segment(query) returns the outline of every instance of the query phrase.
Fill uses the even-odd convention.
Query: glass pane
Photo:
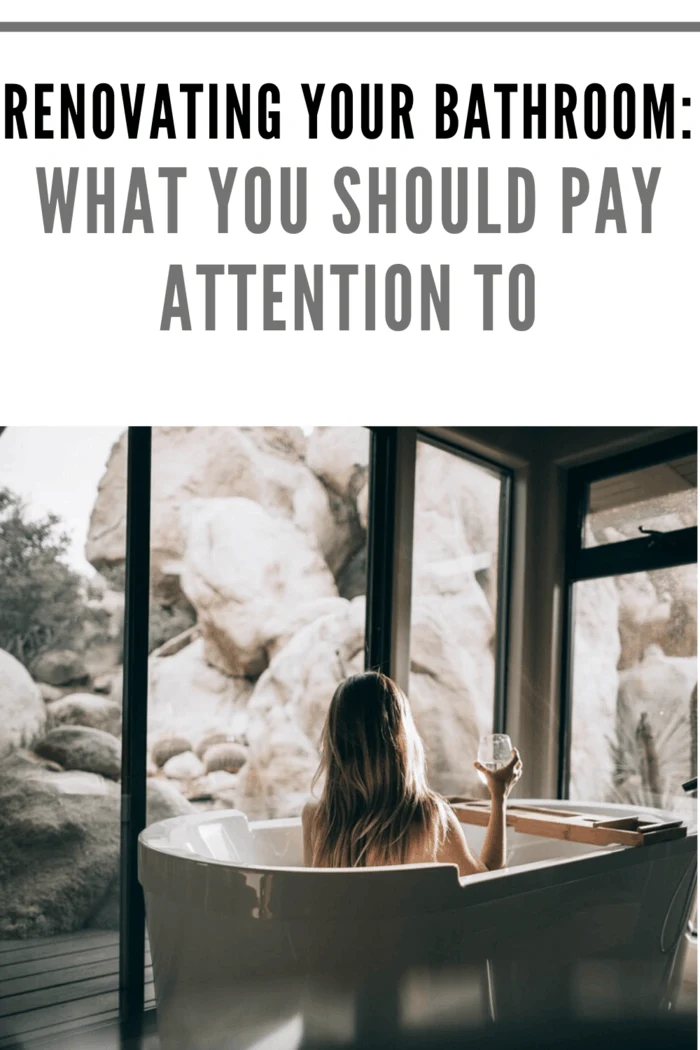
[[[326,710],[338,680],[363,667],[369,436],[367,428],[236,427],[154,428],[152,468],[151,585],[148,745],[149,798],[157,799],[161,814],[237,807],[256,819],[299,815],[318,763],[317,746]],[[115,490],[123,478],[124,450],[117,449],[110,466]]]
[[[500,477],[475,463],[424,442],[417,443],[412,594],[410,698],[416,722],[426,744],[430,781],[435,789],[445,794],[486,793],[471,764],[477,755],[479,737],[493,729],[495,684],[495,645],[499,543]]]
[[[644,530],[667,532],[697,525],[697,455],[694,455],[594,482],[589,486],[588,507],[584,531],[584,546],[589,547],[642,537]]]
[[[572,742],[570,796],[575,799],[618,802],[684,809],[682,784],[697,772],[697,565],[687,565],[668,569],[576,583],[574,598],[575,623],[574,642]],[[695,809],[696,803],[685,798],[685,808]]]
[[[119,889],[121,692],[117,685],[122,654],[123,594],[102,571],[96,544],[105,523],[95,513],[99,487],[110,451],[123,427],[9,427],[0,436],[0,820],[2,903],[0,910],[0,940],[21,943],[21,976],[42,1010],[35,1013],[15,991],[11,953],[3,955],[0,982],[0,1017],[12,1012],[11,1028],[21,1042],[42,1027],[42,1037],[80,1001],[74,1016],[90,1023],[91,1013],[117,1010]],[[125,516],[124,487],[112,493],[113,518]],[[92,974],[81,963],[88,948],[100,965]],[[124,558],[123,537],[101,540]]]

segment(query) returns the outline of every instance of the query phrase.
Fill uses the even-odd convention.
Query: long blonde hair
[[[427,839],[433,856],[447,832],[446,802],[427,787],[424,750],[405,695],[390,678],[375,672],[367,672],[349,677],[339,684],[331,701],[322,736],[320,764],[313,785],[323,776],[323,789],[311,825],[312,863],[314,867],[355,867],[404,863],[413,844]]]

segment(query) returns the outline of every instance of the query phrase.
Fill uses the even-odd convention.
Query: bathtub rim
[[[163,848],[149,842],[159,826],[177,823],[203,823],[216,820],[228,815],[241,815],[241,810],[218,810],[207,813],[178,816],[152,825],[139,835],[138,878],[145,892],[165,895],[172,900],[186,899],[192,905],[194,894],[207,901],[218,895],[215,884],[236,880],[236,874],[261,887],[285,878],[289,883],[314,879],[357,879],[364,876],[382,879],[385,886],[393,880],[406,879],[405,886],[424,869],[434,869],[435,888],[444,890],[438,907],[425,908],[426,912],[447,911],[581,880],[620,868],[686,853],[697,854],[697,832],[691,831],[684,838],[635,847],[611,845],[572,857],[557,857],[459,878],[457,865],[438,863],[331,869],[241,863],[205,857],[173,848]],[[279,818],[273,821],[250,821],[249,825],[299,826],[301,818]],[[557,807],[551,800],[531,800],[549,802],[552,809]],[[632,807],[618,807],[617,812]]]
[[[188,852],[175,847],[161,846],[151,840],[156,837],[157,829],[176,824],[196,826],[234,816],[243,816],[251,830],[266,827],[292,828],[301,826],[301,817],[288,817],[251,821],[241,809],[230,809],[178,815],[151,824],[138,835],[139,855],[142,849],[200,863],[263,873],[305,873],[309,875],[329,875],[337,873],[376,874],[378,870],[382,872],[400,872],[419,869],[445,867],[458,869],[456,864],[444,862],[428,862],[367,867],[311,868],[304,865],[277,865],[228,861]],[[470,883],[479,878],[488,878],[562,863],[566,864],[604,855],[644,851],[668,844],[664,842],[635,847],[611,844],[571,857],[557,857],[474,874],[458,878],[460,882],[468,879]],[[516,799],[514,804],[539,806],[552,809],[565,808],[594,812],[600,811],[623,816],[635,812],[666,820],[673,819],[672,812],[651,807],[643,808],[613,803],[575,802],[569,800],[529,799]],[[684,842],[697,836],[697,832],[688,828],[685,838],[669,841]]]

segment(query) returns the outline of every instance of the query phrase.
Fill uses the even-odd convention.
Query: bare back
[[[451,807],[445,802],[447,821],[447,832],[441,844],[436,849],[434,844],[435,836],[431,834],[432,828],[425,832],[420,840],[412,843],[404,864],[440,863],[456,864],[461,877],[488,870],[486,866],[471,853],[464,838],[459,821]],[[318,807],[318,801],[310,800],[305,804],[302,815],[303,853],[305,866],[311,867],[313,854],[313,819]]]

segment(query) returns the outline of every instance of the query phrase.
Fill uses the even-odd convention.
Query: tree
[[[88,623],[102,626],[107,618],[106,611],[88,607],[81,577],[63,561],[70,541],[68,535],[60,529],[61,519],[52,513],[35,520],[28,520],[26,505],[19,496],[5,487],[0,492],[0,646],[20,660],[25,666],[29,666],[36,656],[47,649],[68,648],[80,649],[83,644],[84,629]]]

